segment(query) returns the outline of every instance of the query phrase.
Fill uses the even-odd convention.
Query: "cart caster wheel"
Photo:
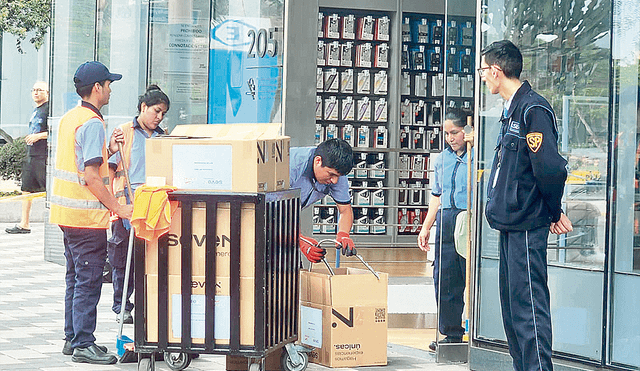
[[[298,352],[298,354],[302,359],[302,363],[298,364],[294,364],[292,360],[287,351],[282,351],[281,363],[283,370],[288,371],[302,371],[306,369],[308,365],[308,357],[307,353],[302,352]]]
[[[151,365],[151,359],[149,358],[142,358],[138,363],[138,371],[150,371],[152,370]]]
[[[178,353],[164,352],[164,360],[171,370],[179,371],[186,369],[189,365],[191,361],[191,356],[187,353]]]

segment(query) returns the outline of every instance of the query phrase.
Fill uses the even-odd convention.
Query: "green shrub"
[[[0,198],[4,197],[15,196],[16,196],[23,194],[19,191],[4,192],[0,191]]]
[[[0,147],[0,178],[7,180],[12,180],[21,181],[21,175],[22,165],[27,153],[24,137],[16,138],[12,143],[6,143]]]

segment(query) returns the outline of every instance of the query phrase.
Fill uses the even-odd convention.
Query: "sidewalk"
[[[13,226],[15,223],[0,223],[0,319],[0,370],[31,370],[54,371],[81,370],[138,370],[135,363],[104,366],[73,363],[70,356],[62,355],[64,312],[63,304],[64,294],[64,276],[65,270],[63,266],[47,262],[43,260],[44,226],[41,222],[31,224],[32,233],[25,235],[11,235],[4,232],[5,228]],[[438,365],[431,353],[400,345],[388,344],[388,365],[384,367],[363,367],[358,370],[374,371],[379,369],[392,370],[411,370],[460,371],[467,370],[467,365]],[[98,344],[107,346],[111,352],[115,353],[118,328],[111,306],[113,293],[111,284],[104,284],[98,311],[98,324],[95,334]],[[203,355],[193,361],[186,370],[198,371],[203,370],[225,370],[225,357],[217,355]],[[331,370],[311,363],[307,369],[311,371],[326,371]],[[133,338],[133,325],[125,325],[124,335]],[[156,370],[171,370],[164,362],[157,362]]]

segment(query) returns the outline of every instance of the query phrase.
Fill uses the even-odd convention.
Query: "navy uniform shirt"
[[[346,176],[340,176],[336,184],[321,184],[316,181],[313,171],[313,160],[315,156],[316,147],[292,147],[290,151],[290,188],[299,188],[301,191],[301,207],[305,208],[329,194],[337,204],[350,204],[351,200],[349,193],[349,186]]]
[[[488,185],[486,213],[487,221],[492,228],[503,231],[524,231],[546,226],[558,221],[562,212],[561,205],[567,173],[567,162],[558,152],[558,132],[554,113],[549,103],[532,89],[526,80],[514,95],[507,112],[501,117],[501,128]]]

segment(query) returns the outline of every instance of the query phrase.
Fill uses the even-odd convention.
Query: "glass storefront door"
[[[612,196],[612,243],[614,247],[611,257],[611,298],[609,343],[610,347],[608,360],[612,364],[640,367],[640,319],[638,308],[640,301],[640,225],[640,193],[638,184],[640,180],[640,72],[639,68],[640,42],[640,4],[636,1],[619,1],[614,8],[613,46],[612,51],[613,58],[612,131],[614,173],[615,186]]]
[[[148,77],[149,83],[156,83],[165,90],[171,99],[171,108],[163,122],[170,132],[176,125],[187,124],[206,124],[207,104],[207,92],[209,29],[211,1],[205,0],[192,0],[186,1],[174,0],[150,2],[149,17],[149,48]]]
[[[520,48],[524,59],[522,78],[528,80],[534,89],[546,98],[554,108],[558,122],[560,152],[568,161],[568,175],[562,207],[573,223],[574,231],[564,236],[549,235],[548,256],[554,355],[590,363],[637,368],[640,364],[640,321],[636,311],[640,298],[637,288],[640,283],[640,207],[638,194],[639,154],[639,75],[638,62],[639,6],[637,1],[602,1],[548,2],[483,0],[481,6],[482,47],[501,39],[510,39]],[[475,339],[494,344],[506,344],[500,316],[496,314],[498,299],[498,260],[497,233],[490,229],[483,216],[478,223],[479,274]],[[499,125],[498,121],[504,102],[481,86],[479,113],[479,171],[490,169]],[[486,200],[487,172],[480,178],[478,215],[482,215]],[[614,8],[613,25],[611,14]]]

